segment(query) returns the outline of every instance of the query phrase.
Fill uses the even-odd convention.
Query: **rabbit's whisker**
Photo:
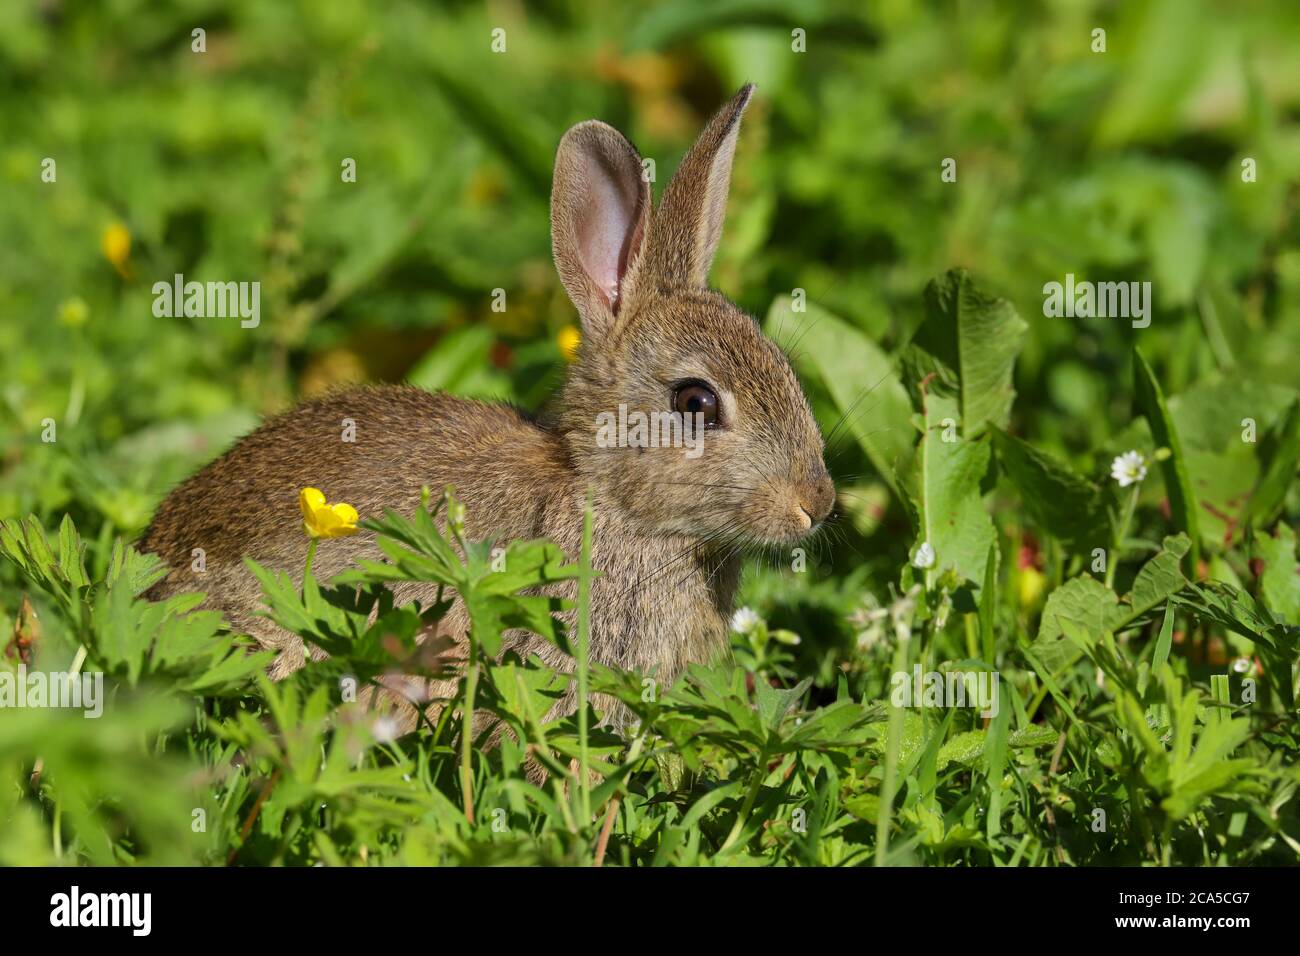
[[[839,420],[825,439],[827,445],[831,444],[836,433],[839,429],[849,418],[859,403],[873,392],[884,382],[891,372],[886,372],[876,382],[861,393],[844,412]]]
[[[633,584],[620,593],[620,597],[639,588],[645,583],[657,576],[665,569],[697,552],[703,547],[740,525],[741,518],[733,518],[717,529],[700,539],[693,542],[687,547],[662,564],[643,575]]]
[[[756,488],[747,486],[707,483],[691,481],[656,481],[649,484],[662,485],[676,485],[689,486],[701,488],[709,488],[733,490],[752,492],[757,490]]]

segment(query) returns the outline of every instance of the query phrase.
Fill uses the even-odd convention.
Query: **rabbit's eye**
[[[705,427],[717,425],[718,413],[718,402],[716,394],[707,385],[697,382],[688,382],[677,387],[673,399],[673,407],[676,412],[689,417],[693,423],[695,414],[702,414]]]

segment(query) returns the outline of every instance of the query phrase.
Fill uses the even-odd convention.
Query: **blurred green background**
[[[1013,429],[1099,480],[1125,441],[1131,413],[1130,346],[1139,342],[1170,395],[1207,382],[1201,412],[1230,411],[1215,396],[1251,394],[1263,429],[1300,378],[1300,189],[1300,5],[1289,2],[773,2],[740,0],[641,3],[112,0],[100,3],[10,0],[0,7],[0,517],[73,515],[101,566],[112,535],[137,535],[165,491],[269,413],[348,381],[399,381],[542,406],[561,377],[574,315],[550,263],[547,204],[554,147],[569,124],[596,116],[622,129],[657,166],[658,193],[706,118],[745,80],[759,84],[737,151],[728,220],[712,281],[759,318],[795,288],[893,353],[920,322],[923,284],[956,265],[1014,303],[1031,326],[1017,372]],[[862,486],[849,527],[824,557],[841,575],[892,574],[912,541],[904,518],[856,447],[837,448],[833,469],[843,484]],[[155,318],[151,285],[180,271],[190,280],[261,281],[261,326],[244,330],[236,319]],[[1044,318],[1042,286],[1072,273],[1079,279],[1152,281],[1154,322]],[[828,431],[839,415],[823,385],[825,343],[814,336],[793,349]],[[17,596],[0,587],[0,617],[12,615]],[[957,182],[941,181],[941,163],[956,158]],[[42,182],[43,159],[56,160],[57,181]],[[1257,181],[1242,182],[1242,159],[1255,160]],[[344,159],[356,160],[356,183],[341,181]],[[206,52],[192,52],[193,29],[206,30]],[[1095,29],[1106,30],[1106,52],[1093,52]],[[506,310],[493,311],[494,289],[505,289]],[[58,441],[41,441],[52,418]]]

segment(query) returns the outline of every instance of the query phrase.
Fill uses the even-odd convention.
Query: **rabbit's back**
[[[569,474],[562,442],[512,406],[463,399],[408,386],[381,386],[341,392],[302,405],[269,421],[172,492],[159,508],[139,547],[162,557],[172,570],[149,596],[157,598],[184,591],[205,591],[211,605],[234,613],[257,606],[260,588],[242,563],[245,556],[300,578],[308,543],[298,502],[302,487],[321,488],[330,503],[346,502],[364,518],[379,517],[389,508],[409,517],[417,508],[425,485],[436,495],[450,483],[466,506],[468,529],[475,537],[531,538],[540,533],[548,503],[568,488]],[[312,570],[322,580],[349,567],[358,557],[380,556],[368,532],[322,542]]]

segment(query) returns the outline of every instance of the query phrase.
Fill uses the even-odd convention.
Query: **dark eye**
[[[705,427],[716,426],[718,415],[718,402],[716,394],[706,385],[695,381],[678,386],[673,397],[673,409],[684,416],[693,423],[695,414],[702,414]]]

